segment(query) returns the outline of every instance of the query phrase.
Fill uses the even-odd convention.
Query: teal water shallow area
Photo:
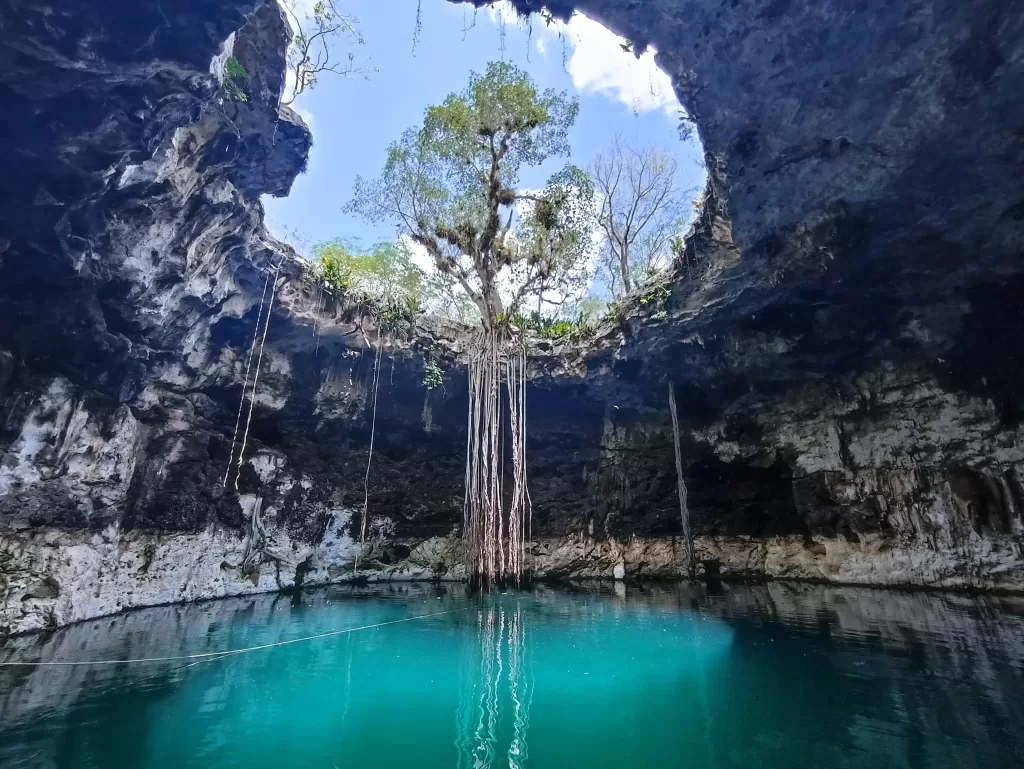
[[[122,768],[353,769],[359,767],[511,767],[613,769],[678,767],[794,769],[798,767],[955,768],[1024,767],[1024,599],[778,584],[725,587],[716,594],[681,585],[584,584],[469,597],[460,586],[400,585],[340,588],[150,609],[77,625],[47,636],[11,639],[0,651],[0,661],[80,661],[182,657],[295,641],[226,657],[198,657],[117,665],[0,668],[0,768]]]

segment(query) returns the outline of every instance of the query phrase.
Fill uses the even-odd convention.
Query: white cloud
[[[577,89],[584,93],[598,93],[640,112],[663,111],[674,118],[680,108],[669,76],[657,67],[654,59],[655,51],[649,48],[640,58],[622,49],[626,42],[595,21],[576,13],[566,27],[565,33],[573,45],[573,52],[568,62],[568,70]]]
[[[624,49],[626,41],[595,21],[577,12],[567,24],[553,19],[549,25],[536,16],[531,19],[535,49],[543,56],[566,50],[566,68],[577,90],[586,94],[598,94],[638,112],[663,111],[674,119],[681,108],[673,89],[670,77],[655,64],[655,50],[650,48],[639,58]],[[485,9],[492,23],[522,26],[526,24],[508,0],[503,0]]]
[[[433,259],[427,251],[425,247],[415,241],[408,235],[403,234],[398,237],[398,242],[408,250],[413,264],[426,274],[432,276],[436,274],[436,265]]]

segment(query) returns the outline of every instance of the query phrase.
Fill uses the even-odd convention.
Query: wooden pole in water
[[[679,426],[674,386],[674,382],[669,381],[669,405],[673,429],[675,457],[675,465],[677,477],[677,485],[683,534],[687,547],[688,569],[690,581],[696,581],[696,561],[687,500],[687,490],[683,474]]]

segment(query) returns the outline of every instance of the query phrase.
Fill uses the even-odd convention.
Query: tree
[[[667,264],[671,256],[671,241],[684,229],[687,219],[686,195],[677,188],[678,162],[669,152],[656,148],[639,148],[626,145],[618,135],[609,149],[595,156],[590,168],[590,175],[600,201],[597,218],[605,239],[601,265],[605,271],[613,294],[628,293],[638,284],[644,282],[656,271]]]
[[[428,108],[422,128],[409,130],[390,147],[382,175],[374,181],[357,179],[354,198],[347,209],[375,222],[390,220],[398,223],[399,231],[428,252],[440,274],[461,288],[479,310],[483,326],[490,329],[521,311],[527,299],[573,288],[583,280],[591,240],[587,217],[594,190],[585,173],[571,165],[552,177],[543,191],[516,190],[520,170],[569,153],[567,135],[579,112],[576,101],[550,90],[540,94],[527,74],[509,63],[490,63],[484,75],[473,74],[465,92],[450,95],[442,105]]]
[[[365,42],[358,30],[356,18],[340,11],[334,0],[316,0],[310,11],[304,14],[295,0],[284,0],[294,31],[294,35],[287,57],[289,80],[286,93],[282,99],[282,105],[291,105],[298,96],[315,86],[323,73],[332,73],[344,76],[359,73],[362,69],[352,51],[341,55],[334,49],[337,44],[361,45]]]
[[[323,285],[330,290],[340,292],[357,292],[383,310],[397,309],[421,311],[427,299],[428,288],[425,274],[413,263],[409,250],[401,243],[379,243],[368,253],[358,253],[342,240],[337,239],[319,244],[312,249]]]
[[[527,74],[509,63],[490,63],[483,75],[472,73],[468,87],[427,110],[422,127],[408,131],[390,147],[382,175],[374,181],[357,180],[354,198],[347,208],[373,221],[388,220],[430,256],[443,282],[467,295],[479,312],[479,326],[472,343],[468,368],[470,401],[468,427],[464,533],[467,547],[467,571],[471,584],[483,586],[521,577],[530,506],[526,477],[525,439],[526,355],[520,318],[531,301],[556,303],[584,280],[591,237],[592,186],[584,173],[571,165],[552,177],[542,191],[517,189],[520,170],[569,153],[568,133],[578,114],[578,102],[551,90],[539,92]],[[507,507],[504,484],[506,412],[511,436],[508,448],[512,466],[512,486]]]

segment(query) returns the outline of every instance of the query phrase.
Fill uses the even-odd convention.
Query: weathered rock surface
[[[556,13],[578,7],[636,43],[655,45],[705,143],[710,181],[706,202],[666,301],[633,308],[585,350],[556,350],[533,359],[529,442],[535,571],[548,576],[673,576],[682,572],[666,387],[673,380],[680,404],[690,500],[701,558],[719,561],[723,575],[929,586],[1024,589],[1022,410],[1024,378],[1021,169],[1024,12],[995,0],[843,3],[578,0],[548,4]],[[304,165],[311,135],[296,115],[279,104],[288,27],[274,3],[189,0],[169,10],[150,0],[105,9],[77,1],[53,7],[9,1],[0,5],[0,139],[0,631],[21,632],[137,606],[347,579],[353,571],[371,424],[375,329],[357,309],[313,291],[297,258],[263,228],[260,194],[285,194]],[[385,343],[368,500],[371,536],[360,571],[384,578],[459,578],[465,392],[451,330],[415,328]],[[273,304],[243,466],[237,473],[239,404],[250,354]],[[246,67],[245,102],[224,98],[218,77],[228,55]],[[422,385],[424,349],[448,369],[443,390],[426,391]]]

